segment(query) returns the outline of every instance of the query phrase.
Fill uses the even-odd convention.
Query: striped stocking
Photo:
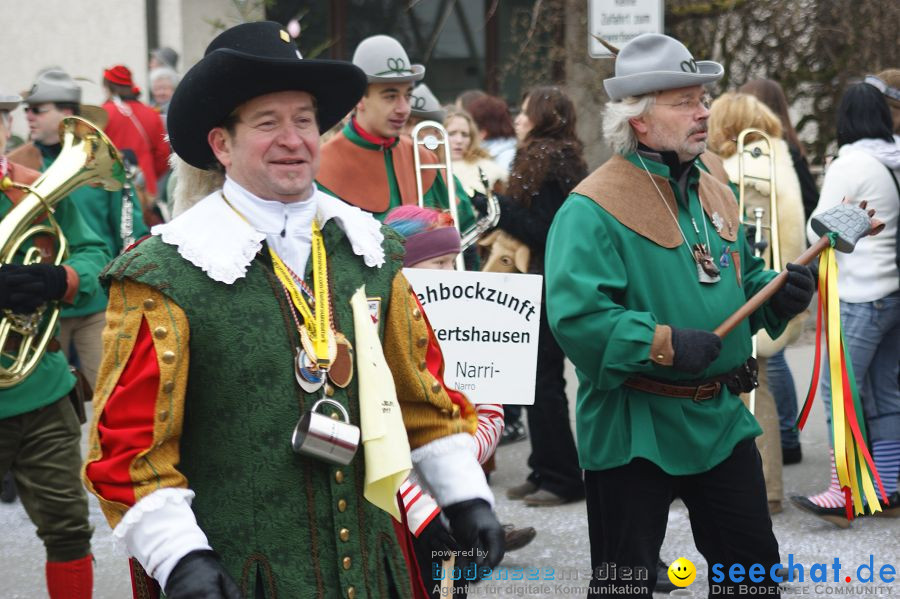
[[[897,491],[898,485],[898,475],[900,475],[900,440],[885,440],[881,441],[875,441],[872,446],[874,463],[885,489],[885,492],[890,495]]]
[[[820,507],[827,508],[843,508],[845,505],[845,497],[840,487],[836,471],[833,448],[830,452],[831,458],[831,481],[828,489],[821,493],[808,497],[809,500]]]

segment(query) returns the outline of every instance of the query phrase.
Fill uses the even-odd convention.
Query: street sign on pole
[[[597,58],[609,58],[613,54],[596,40],[595,35],[619,48],[638,35],[645,33],[663,33],[664,0],[588,0],[588,42],[590,56]]]

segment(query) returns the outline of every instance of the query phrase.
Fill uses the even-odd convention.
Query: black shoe
[[[0,502],[7,503],[13,503],[16,499],[17,495],[17,491],[14,479],[11,472],[7,472],[3,476],[0,482]]]
[[[510,443],[521,441],[527,439],[527,435],[523,422],[515,422],[505,427],[500,439],[499,445],[504,445]]]
[[[782,447],[782,460],[784,465],[796,464],[802,461],[802,451],[800,445],[790,448]]]
[[[668,574],[668,565],[659,558],[658,559],[656,581],[656,585],[653,591],[655,593],[669,593],[678,588],[670,581]]]
[[[887,501],[881,501],[882,511],[874,514],[877,517],[900,517],[900,491],[895,491],[888,496]]]
[[[840,528],[845,529],[849,528],[851,522],[847,518],[845,507],[835,508],[828,508],[822,507],[814,503],[804,496],[792,496],[790,499],[793,504],[802,510],[812,514]]]

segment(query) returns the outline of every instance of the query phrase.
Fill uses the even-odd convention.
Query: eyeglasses
[[[704,95],[697,99],[685,99],[677,103],[666,103],[656,102],[656,104],[675,108],[677,110],[685,112],[694,112],[701,106],[705,109],[709,110],[712,100],[710,95]]]
[[[53,107],[48,105],[36,106],[26,105],[24,109],[25,113],[31,113],[35,115],[39,115],[50,111]]]

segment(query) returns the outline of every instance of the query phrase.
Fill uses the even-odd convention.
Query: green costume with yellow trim
[[[723,339],[720,356],[704,371],[692,376],[652,361],[650,350],[658,324],[711,331],[775,276],[748,248],[739,222],[736,202],[729,189],[692,165],[684,194],[665,164],[643,157],[652,181],[635,152],[624,158],[617,155],[578,186],[559,211],[549,232],[546,257],[547,308],[550,325],[563,349],[575,366],[579,382],[576,423],[581,466],[592,471],[614,468],[639,457],[652,461],[670,475],[687,475],[705,471],[726,459],[740,440],[760,435],[760,428],[737,396],[724,387],[717,397],[701,402],[657,395],[622,386],[634,374],[673,382],[714,377],[736,369],[751,355],[750,334],[763,327],[773,336],[780,334],[786,324],[765,305]],[[721,280],[711,285],[698,282],[697,267],[666,205],[677,215],[677,222],[690,244],[707,241],[704,230],[708,231],[711,255],[721,270]]]

